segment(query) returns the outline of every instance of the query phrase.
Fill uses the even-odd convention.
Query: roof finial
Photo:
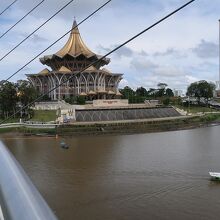
[[[78,34],[79,32],[77,23],[75,17],[74,18],[74,19],[72,27],[71,34]]]

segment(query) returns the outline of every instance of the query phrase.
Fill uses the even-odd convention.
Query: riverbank
[[[29,136],[33,135],[42,136],[53,136],[58,135],[62,136],[83,135],[88,135],[111,134],[122,134],[145,133],[155,132],[172,131],[177,130],[190,129],[215,125],[220,125],[220,113],[211,113],[207,114],[189,116],[185,116],[164,118],[153,119],[133,120],[122,121],[88,122],[79,122],[71,124],[67,124],[59,125],[55,128],[45,128],[23,127],[18,127],[0,128],[0,134],[11,133],[15,133],[24,135]]]
[[[190,129],[201,127],[211,126],[215,124],[216,125],[220,124],[220,114],[208,114],[200,116],[199,115],[193,116],[186,116],[169,118],[149,119],[141,120],[119,121],[115,122],[81,123],[77,123],[73,125],[62,125],[57,128],[57,134],[62,136],[79,135],[91,135],[96,134],[94,135],[103,134],[124,134],[143,133],[158,132],[179,130]]]

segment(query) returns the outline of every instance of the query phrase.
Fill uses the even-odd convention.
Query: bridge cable
[[[0,62],[1,61],[5,58],[12,52],[17,48],[29,38],[41,28],[51,20],[58,14],[63,10],[74,1],[76,0],[72,0],[70,1],[61,8],[54,14],[48,19],[44,22],[37,28],[31,33],[26,37],[19,43],[13,48],[3,56],[0,58]]]
[[[19,0],[14,0],[11,4],[6,7],[1,13],[0,11],[0,16],[5,12],[14,4]]]
[[[71,28],[71,29],[59,38],[49,46],[33,58],[19,69],[5,80],[2,80],[0,83],[0,85],[4,84],[6,82],[18,73],[23,69],[26,67],[42,54],[49,49],[58,42],[71,32],[74,28]],[[78,23],[77,27],[79,26],[95,14],[104,7],[112,1],[113,0],[109,0],[101,6],[85,18],[80,22]]]
[[[90,67],[95,64],[96,64],[105,58],[121,48],[122,47],[126,45],[130,42],[137,38],[149,30],[161,23],[165,20],[167,19],[178,12],[183,9],[187,6],[196,1],[197,0],[191,0],[167,15],[156,22],[142,31],[137,34],[128,40],[118,46],[114,49],[109,52],[100,58],[96,61],[93,62],[86,67],[77,73],[79,74],[83,72]],[[55,90],[65,83],[69,81],[70,79],[74,78],[75,74],[74,76],[72,76],[58,85],[56,86],[52,89],[36,98],[35,100],[24,106],[13,114],[7,118],[0,122],[0,125],[8,120],[12,118],[22,111],[28,107],[29,107],[35,103],[37,101],[38,101],[46,95]],[[78,25],[75,27],[74,27],[75,29]]]
[[[13,25],[6,31],[0,36],[0,39],[3,37],[11,30],[25,18],[38,7],[46,0],[43,0],[40,2],[26,14]]]

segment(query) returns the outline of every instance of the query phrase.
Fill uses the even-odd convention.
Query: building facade
[[[45,56],[39,59],[41,63],[49,67],[36,74],[26,74],[28,79],[38,91],[42,94],[48,93],[51,100],[60,100],[71,97],[85,96],[87,100],[102,99],[110,99],[119,98],[121,95],[118,89],[123,74],[118,73],[114,73],[103,67],[111,62],[109,58],[99,59],[103,57],[96,54],[89,49],[82,40],[76,21],[74,21],[72,30],[68,40],[62,49],[54,54]],[[50,92],[48,92],[56,87],[59,87]]]

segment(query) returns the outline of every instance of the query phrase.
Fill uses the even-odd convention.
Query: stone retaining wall
[[[75,114],[76,116],[76,121],[79,122],[103,121],[113,121],[132,120],[139,119],[156,118],[175,117],[180,116],[180,113],[173,108],[171,107],[157,107],[155,108],[131,108],[133,109],[125,108],[105,109],[86,109],[76,110]]]

